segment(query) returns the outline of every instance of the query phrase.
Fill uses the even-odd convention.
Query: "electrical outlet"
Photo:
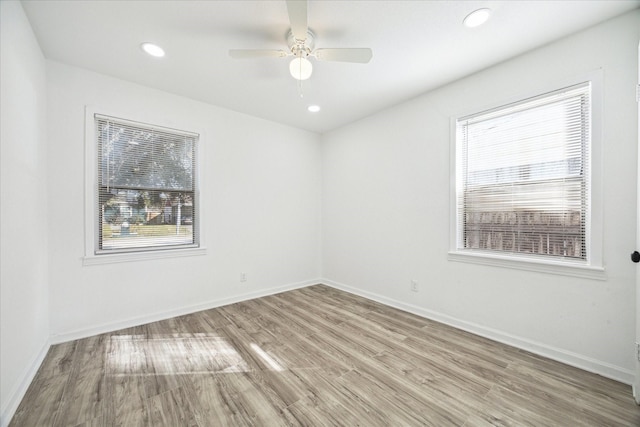
[[[419,291],[418,282],[415,280],[411,280],[411,291],[416,292],[418,292]]]
[[[247,273],[242,272],[241,274],[240,272],[240,282],[246,282],[247,280]]]

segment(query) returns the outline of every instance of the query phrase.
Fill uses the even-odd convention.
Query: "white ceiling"
[[[46,58],[84,68],[255,116],[320,133],[328,131],[467,75],[640,6],[640,0],[466,1],[401,1],[397,0],[351,1],[309,0],[308,26],[316,35],[316,47],[368,47],[373,49],[373,58],[369,64],[314,62],[313,76],[301,84],[304,97],[300,97],[297,81],[290,76],[288,69],[290,58],[231,59],[227,49],[286,49],[286,35],[290,27],[285,0],[231,1],[98,1],[94,0],[56,1],[23,1],[23,5]],[[467,14],[481,7],[490,7],[493,16],[485,25],[474,29],[465,28],[461,22]],[[167,54],[162,60],[143,54],[139,46],[145,40],[162,45]],[[318,113],[308,113],[306,106],[317,103],[323,109]]]

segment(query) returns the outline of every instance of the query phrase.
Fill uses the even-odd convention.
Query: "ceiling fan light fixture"
[[[295,79],[300,80],[306,80],[311,76],[313,69],[311,62],[307,59],[303,57],[295,57],[291,62],[289,68],[291,74]]]
[[[163,49],[159,46],[153,43],[147,42],[145,42],[140,45],[142,50],[148,54],[155,57],[164,57],[165,53]]]
[[[482,8],[472,12],[464,18],[463,23],[466,26],[470,28],[474,28],[479,26],[485,23],[489,18],[491,14],[491,10],[487,8]]]

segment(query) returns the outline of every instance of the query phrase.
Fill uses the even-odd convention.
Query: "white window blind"
[[[95,114],[95,124],[98,148],[98,187],[97,210],[98,234],[96,254],[159,249],[174,249],[178,247],[196,247],[198,243],[197,223],[196,160],[198,134],[191,133]]]
[[[457,239],[458,250],[496,253],[551,258],[558,260],[588,261],[590,191],[590,82],[581,84],[492,110],[461,118],[456,121],[457,163],[456,167]]]

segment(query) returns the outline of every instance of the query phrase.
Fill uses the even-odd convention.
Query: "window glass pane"
[[[181,192],[168,192],[148,190],[136,190],[117,188],[111,188],[108,192],[103,186],[100,196],[101,249],[105,250],[175,246],[194,244],[193,221],[193,193]]]
[[[588,184],[589,170],[590,85],[586,83],[484,113],[457,120],[458,168],[457,198],[458,210],[458,249],[497,252],[583,260],[587,260],[587,223],[589,204]]]
[[[112,187],[160,189],[193,190],[193,164],[194,138],[125,125],[107,121],[99,121],[98,126],[99,137],[102,142],[101,152],[100,179],[102,185]]]
[[[185,246],[191,247],[198,244],[196,225],[195,159],[197,135],[162,129],[157,127],[100,116],[96,116],[96,128],[98,144],[98,254],[128,250],[144,250]]]

